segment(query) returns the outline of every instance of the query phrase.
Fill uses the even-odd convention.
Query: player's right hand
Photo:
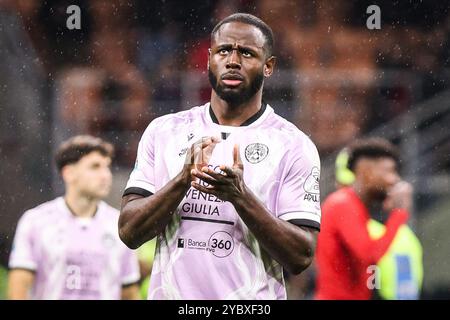
[[[192,144],[188,151],[186,155],[185,162],[183,169],[183,176],[189,177],[189,183],[197,179],[191,175],[191,170],[196,169],[200,171],[203,167],[208,165],[210,159],[213,151],[215,147],[221,140],[220,138],[211,136],[203,137]]]

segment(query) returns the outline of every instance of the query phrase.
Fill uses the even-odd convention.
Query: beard
[[[376,190],[372,190],[371,195],[373,200],[380,203],[384,201],[387,197],[387,192],[386,190],[378,189],[374,189]]]
[[[231,106],[238,106],[250,100],[262,87],[264,79],[264,75],[262,70],[257,74],[251,82],[249,86],[234,89],[230,89],[222,85],[218,82],[217,78],[209,68],[208,71],[208,77],[212,88],[221,99],[225,101]]]

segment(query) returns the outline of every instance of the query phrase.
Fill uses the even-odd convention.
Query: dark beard
[[[385,190],[381,190],[377,189],[379,190],[373,190],[371,193],[372,199],[377,202],[383,202],[387,197],[387,192]]]
[[[263,84],[264,79],[264,75],[262,71],[256,75],[254,79],[251,83],[249,87],[245,87],[240,90],[232,91],[227,91],[223,86],[219,84],[216,77],[209,68],[208,71],[208,77],[212,88],[221,99],[225,101],[231,106],[238,106],[250,100],[261,88]]]

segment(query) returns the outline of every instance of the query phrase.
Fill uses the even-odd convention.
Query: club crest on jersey
[[[255,164],[260,162],[266,158],[268,154],[269,150],[267,145],[259,143],[255,143],[248,145],[245,149],[245,156],[248,162]]]

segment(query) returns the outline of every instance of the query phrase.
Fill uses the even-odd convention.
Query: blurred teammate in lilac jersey
[[[113,180],[110,168],[113,149],[112,145],[92,136],[75,136],[61,145],[56,155],[56,163],[64,181],[66,189],[65,196],[57,198],[27,211],[21,218],[16,231],[9,263],[10,267],[8,293],[9,299],[139,299],[138,288],[139,272],[137,258],[134,252],[129,249],[120,241],[117,231],[119,212],[100,200],[108,195]]]
[[[273,37],[271,29],[256,16],[238,13],[224,19],[212,30],[208,66],[209,79],[212,87],[210,103],[181,112],[160,117],[151,122],[140,140],[135,168],[131,174],[123,196],[119,230],[120,237],[130,248],[136,248],[157,235],[157,244],[148,297],[150,299],[286,299],[283,268],[297,275],[310,265],[314,252],[316,236],[320,226],[319,184],[320,161],[316,148],[309,138],[294,125],[276,114],[273,108],[262,100],[264,79],[272,75],[276,58],[272,55]]]

